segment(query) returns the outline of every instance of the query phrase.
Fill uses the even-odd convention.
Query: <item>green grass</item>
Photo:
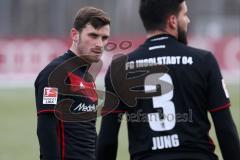
[[[0,115],[1,113],[0,122],[1,129],[0,134],[0,160],[33,160],[38,159],[38,143],[36,135],[36,117],[34,99],[34,94],[33,90],[29,89],[14,89],[9,90],[1,89],[0,94]]]
[[[36,133],[36,117],[34,97],[34,89],[10,89],[8,90],[4,89],[0,89],[0,145],[0,160],[38,160],[39,150],[38,143]],[[240,96],[239,86],[228,86],[231,95],[232,107],[231,106],[233,116],[239,131],[240,131],[240,115],[239,117],[240,110],[239,106],[240,102],[239,98]],[[129,159],[128,149],[127,134],[126,122],[123,122],[121,126],[119,137],[118,160],[125,160]],[[216,137],[212,129],[211,134],[216,143]],[[219,148],[217,144],[216,153],[220,156]],[[100,120],[97,122],[97,128],[99,129]]]

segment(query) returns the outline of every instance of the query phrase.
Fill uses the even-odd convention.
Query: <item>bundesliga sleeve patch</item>
[[[44,88],[43,99],[43,104],[57,104],[58,90],[57,88],[46,87]]]

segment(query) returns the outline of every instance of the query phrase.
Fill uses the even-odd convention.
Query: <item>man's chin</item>
[[[89,62],[92,63],[96,63],[100,61],[101,57],[102,56],[89,56],[88,59]]]

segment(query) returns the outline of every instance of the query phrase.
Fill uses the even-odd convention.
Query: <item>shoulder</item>
[[[181,50],[187,54],[189,54],[195,57],[201,58],[205,58],[207,56],[212,55],[212,53],[210,51],[206,50],[193,47],[181,44],[179,44],[179,47],[183,49]]]
[[[131,52],[127,54],[129,60],[141,58],[144,56],[144,53],[148,52],[148,47],[145,43],[141,45],[137,48]]]
[[[50,74],[60,65],[64,62],[64,56],[60,56],[58,57],[53,60],[46,66],[41,70],[37,77],[35,81],[35,87],[40,83],[44,81],[47,81]]]
[[[214,54],[210,51],[206,50],[193,47],[184,45],[185,44],[180,44],[176,47],[175,51],[176,50],[182,55],[192,57],[196,63],[196,64],[200,64],[205,66],[206,68],[208,64],[214,62],[212,61],[216,61]]]

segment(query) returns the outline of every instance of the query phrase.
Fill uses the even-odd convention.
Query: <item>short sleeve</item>
[[[218,64],[214,56],[210,53],[209,53],[206,58],[208,71],[207,73],[208,83],[208,110],[211,112],[217,111],[223,109],[230,107],[229,93],[228,92],[222,75]]]

